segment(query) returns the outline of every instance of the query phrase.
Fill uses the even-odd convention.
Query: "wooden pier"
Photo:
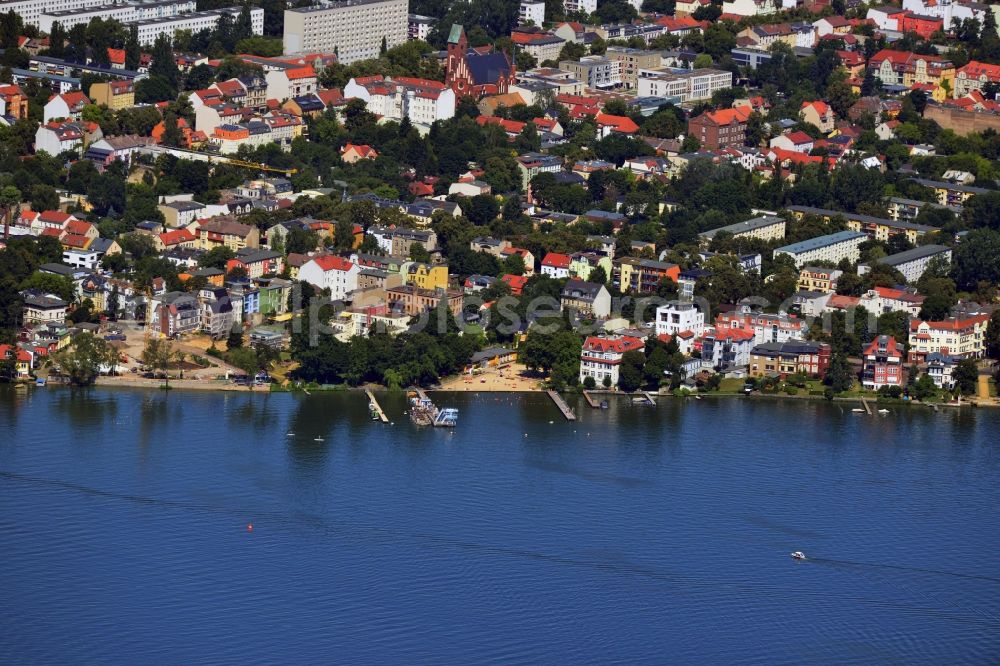
[[[547,393],[568,421],[576,421],[576,416],[568,405],[556,391],[552,390],[548,390]]]
[[[872,410],[870,406],[865,398],[861,398],[861,400],[863,407],[868,415],[872,415],[873,414]]]
[[[583,394],[590,408],[596,408],[594,409],[600,408],[600,403],[591,396],[590,392],[585,390]]]
[[[365,392],[369,400],[370,408],[375,412],[382,423],[389,423],[389,420],[383,409],[376,399],[372,391],[366,389]]]
[[[654,397],[650,392],[646,391],[647,392],[643,392],[643,394],[646,398],[649,404],[654,405],[656,404],[656,401]]]

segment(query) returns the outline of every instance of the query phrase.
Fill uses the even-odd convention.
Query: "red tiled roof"
[[[594,336],[587,337],[583,345],[583,351],[593,351],[605,353],[610,352],[614,352],[623,354],[629,351],[640,350],[644,348],[644,341],[640,338],[629,336],[623,336],[619,338],[606,338]]]
[[[639,129],[638,125],[630,118],[624,116],[620,116],[602,113],[599,113],[595,119],[598,125],[611,127],[613,131],[628,134],[636,133]]]
[[[568,268],[571,262],[570,256],[564,254],[549,252],[544,256],[542,263],[543,266],[547,266],[559,268]]]
[[[313,261],[325,272],[334,270],[344,272],[349,271],[355,264],[341,257],[333,255],[313,257]]]

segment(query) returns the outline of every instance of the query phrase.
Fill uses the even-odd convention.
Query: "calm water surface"
[[[218,394],[179,392],[51,389],[0,390],[0,664],[82,663],[390,663],[423,664],[522,663],[997,664],[1000,656],[1000,412],[966,410],[960,413],[901,409],[886,417],[859,416],[837,405],[732,399],[668,402],[654,408],[617,404],[605,412],[578,407],[582,420],[567,424],[544,395],[504,396],[437,395],[439,403],[462,409],[455,433],[410,426],[400,396],[383,399],[394,426],[370,422],[362,394]],[[792,562],[791,550],[805,550],[810,561]]]

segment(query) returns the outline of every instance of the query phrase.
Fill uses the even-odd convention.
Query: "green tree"
[[[632,392],[637,390],[643,385],[644,377],[644,367],[646,362],[646,358],[642,351],[633,350],[623,353],[619,368],[619,387],[626,392]]]
[[[144,366],[148,367],[154,372],[163,371],[165,380],[165,388],[169,388],[169,366],[177,361],[177,354],[171,340],[157,337],[150,337],[147,341],[140,358],[141,362]]]
[[[987,357],[994,359],[1000,359],[1000,310],[995,310],[991,315],[987,325],[984,343]]]
[[[963,395],[971,395],[975,393],[977,389],[978,379],[978,367],[975,360],[966,358],[959,361],[953,370],[952,378],[955,384],[955,389]]]
[[[118,353],[104,340],[88,332],[83,332],[74,337],[71,347],[56,353],[53,360],[56,367],[61,373],[67,376],[74,385],[83,386],[93,384],[99,374],[101,367],[114,365]]]

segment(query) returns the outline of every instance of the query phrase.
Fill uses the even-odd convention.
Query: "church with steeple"
[[[446,77],[445,82],[455,93],[457,98],[468,96],[478,99],[487,96],[507,93],[510,87],[516,80],[515,66],[509,54],[497,51],[491,46],[470,49],[463,26],[453,25],[450,32],[447,47]]]

